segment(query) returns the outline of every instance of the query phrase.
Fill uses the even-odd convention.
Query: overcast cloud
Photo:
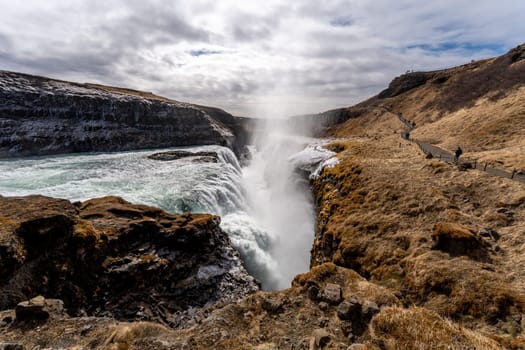
[[[58,1],[26,0],[22,1],[0,0],[0,68],[82,82],[92,82],[122,86],[150,91],[178,100],[221,107],[234,114],[252,116],[311,113],[353,104],[381,91],[392,78],[408,70],[427,70],[443,68],[501,54],[525,41],[525,2],[521,0],[445,0],[424,2],[417,0],[340,0],[309,1],[165,0],[78,0]]]

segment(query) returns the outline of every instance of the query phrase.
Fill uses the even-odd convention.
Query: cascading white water
[[[239,251],[249,271],[260,280],[264,289],[273,289],[289,285],[291,279],[278,271],[284,268],[280,261],[276,258],[280,243],[273,227],[263,228],[264,220],[258,220],[262,202],[252,200],[259,196],[265,197],[263,188],[258,187],[263,180],[255,170],[263,163],[257,161],[253,162],[251,167],[241,169],[236,157],[229,149],[218,146],[184,148],[191,151],[216,151],[218,156],[218,162],[199,162],[194,158],[184,158],[172,161],[159,161],[146,158],[154,151],[141,151],[105,154],[82,154],[26,158],[0,161],[0,196],[38,194],[68,199],[74,201],[109,195],[118,195],[133,203],[141,203],[156,206],[172,213],[178,213],[186,211],[212,213],[222,216],[221,227],[228,233],[234,245]],[[255,152],[255,160],[261,156]]]
[[[190,151],[215,151],[218,156],[218,162],[203,162],[191,157],[170,161],[160,161],[147,158],[153,151],[141,151],[101,154],[80,154],[0,160],[0,196],[38,194],[68,199],[74,201],[116,194],[131,202],[156,206],[172,213],[191,211],[217,214],[222,217],[221,226],[229,235],[233,244],[239,251],[250,273],[261,281],[263,289],[276,289],[288,287],[293,277],[297,274],[308,270],[310,250],[314,233],[314,211],[307,181],[297,172],[290,157],[304,148],[307,139],[289,136],[283,124],[277,126],[268,124],[261,126],[252,151],[253,158],[249,165],[241,169],[236,157],[228,148],[217,146],[207,146],[183,148]]]
[[[119,195],[130,201],[158,206],[172,213],[188,211],[197,212],[209,212],[222,215],[238,210],[246,205],[241,183],[242,179],[241,169],[234,154],[227,148],[216,146],[188,148],[194,151],[217,151],[218,162],[199,162],[194,158],[184,158],[173,161],[159,161],[146,158],[153,151],[143,151],[100,154],[82,154],[26,158],[0,161],[0,195],[11,195],[41,194],[73,200],[80,200],[109,195]]]
[[[310,251],[314,235],[315,215],[312,196],[307,179],[297,169],[295,165],[291,160],[293,155],[302,150],[310,140],[303,137],[293,136],[287,129],[287,124],[279,120],[268,120],[260,122],[254,142],[256,148],[251,163],[244,170],[245,186],[249,203],[250,215],[269,236],[269,252],[276,265],[272,271],[273,279],[267,287],[271,289],[288,287],[291,281],[296,274],[307,271],[309,267]]]

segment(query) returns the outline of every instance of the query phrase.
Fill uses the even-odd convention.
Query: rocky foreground
[[[147,320],[173,327],[187,327],[204,315],[204,308],[237,300],[259,289],[256,282],[245,270],[237,252],[230,244],[228,237],[219,227],[219,218],[211,215],[197,214],[170,215],[157,208],[131,204],[118,197],[99,198],[80,203],[40,196],[0,197],[0,310],[15,308],[19,303],[40,295],[61,300],[70,316],[98,316],[130,321]]]
[[[34,155],[80,152],[100,152],[132,150],[136,149],[215,144],[230,147],[238,154],[242,153],[248,135],[242,118],[237,118],[219,109],[183,103],[154,95],[151,93],[92,84],[80,84],[7,71],[0,71],[0,158]]]

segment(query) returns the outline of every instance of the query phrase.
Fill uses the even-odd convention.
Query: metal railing
[[[525,175],[522,170],[514,169],[510,172],[500,169],[494,168],[489,166],[488,162],[481,163],[476,160],[467,160],[459,158],[457,162],[454,155],[436,146],[427,143],[412,139],[408,139],[418,145],[427,158],[435,158],[451,164],[457,164],[462,170],[472,169],[476,169],[487,173],[494,176],[498,176],[515,180],[525,183]]]

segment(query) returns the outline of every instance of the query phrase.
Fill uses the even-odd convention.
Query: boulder
[[[326,302],[334,305],[339,304],[342,300],[342,290],[340,285],[331,283],[328,283],[325,287],[321,292],[320,296],[322,300]]]
[[[368,322],[377,314],[381,311],[379,307],[375,302],[366,300],[368,301],[365,301],[362,307],[362,314],[365,321]]]
[[[325,347],[330,341],[330,335],[327,330],[323,328],[318,328],[320,329],[315,329],[312,334],[315,340],[315,343],[316,347],[321,348]]]
[[[497,241],[500,239],[500,235],[497,231],[492,228],[488,227],[490,228],[484,228],[479,230],[478,234],[482,237],[487,239],[491,239],[492,240]]]
[[[45,300],[44,296],[38,296],[28,301],[21,302],[15,307],[16,318],[18,321],[39,320],[44,320],[49,318],[49,312],[46,307]]]
[[[453,256],[458,256],[465,255],[475,260],[486,261],[490,260],[487,250],[487,244],[482,238],[477,235],[475,230],[460,224],[445,222],[439,222],[434,227],[432,237],[434,244],[432,248],[446,252]]]
[[[310,299],[314,301],[318,300],[319,298],[320,289],[319,288],[317,285],[310,285],[307,290],[307,294],[309,298]]]
[[[321,301],[318,305],[320,310],[325,311],[327,311],[328,310],[330,306],[327,302]]]
[[[166,161],[179,160],[177,159],[187,158],[191,157],[193,161],[202,162],[211,162],[216,163],[218,160],[218,156],[217,152],[209,151],[203,151],[193,152],[181,150],[177,150],[173,151],[170,151],[155,153],[148,156],[147,158],[154,160]]]
[[[343,301],[337,308],[337,316],[342,320],[356,320],[360,318],[362,314],[362,306],[360,302],[355,298],[350,298]]]
[[[277,313],[282,311],[283,309],[283,301],[277,298],[264,298],[262,301],[261,305],[263,309],[270,313]]]

